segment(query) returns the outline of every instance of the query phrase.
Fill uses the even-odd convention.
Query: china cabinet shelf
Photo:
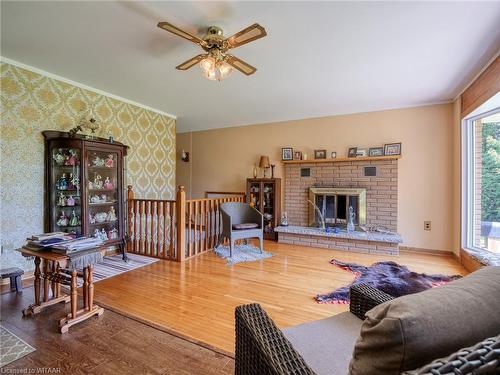
[[[101,222],[91,223],[88,225],[92,226],[96,226],[110,224],[116,224],[117,221],[104,221],[106,222]]]
[[[104,240],[107,246],[119,246],[124,252],[125,234],[124,183],[124,159],[128,147],[118,142],[109,143],[107,139],[99,138],[89,139],[79,134],[71,136],[68,132],[44,131],[46,175],[45,182],[46,190],[45,231],[50,232],[59,230],[80,235],[99,237]],[[78,226],[59,226],[58,222],[75,222],[76,219],[80,222]],[[99,218],[101,221],[104,217],[107,221],[91,223]],[[89,186],[100,186],[100,189],[89,189]],[[74,202],[76,200],[75,204],[67,205],[66,201]],[[92,204],[91,199],[100,201]],[[116,218],[116,220],[107,220],[109,218]],[[67,189],[67,186],[76,188]]]
[[[247,188],[246,190],[247,202],[264,214],[264,238],[274,240],[278,239],[274,231],[274,228],[279,225],[278,220],[281,215],[280,209],[281,199],[281,179],[277,178],[256,178],[254,179],[247,179]],[[266,215],[271,217],[266,217]]]

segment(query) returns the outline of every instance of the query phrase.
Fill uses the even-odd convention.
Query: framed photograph
[[[302,160],[302,152],[300,151],[295,151],[294,154],[294,160]]]
[[[356,152],[356,156],[359,157],[366,157],[367,155],[367,150],[363,148],[358,148]]]
[[[331,157],[332,159],[337,157],[337,153],[334,151],[331,152]]]
[[[382,147],[377,147],[373,148],[369,148],[369,155],[370,157],[383,156],[384,154],[384,148]]]
[[[357,147],[353,147],[348,149],[348,157],[356,157],[357,151]]]
[[[326,159],[326,150],[322,149],[320,150],[314,150],[314,158],[317,159]]]
[[[397,143],[384,144],[384,155],[401,155],[401,142]]]
[[[293,160],[293,148],[292,148],[286,147],[288,148],[282,148],[282,160],[284,161],[289,160]]]

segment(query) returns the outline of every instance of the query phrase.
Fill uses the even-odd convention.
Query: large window
[[[485,250],[496,253],[500,253],[500,107],[494,110],[468,118],[464,121],[463,138],[463,170],[464,174],[463,185],[463,244],[466,249]]]

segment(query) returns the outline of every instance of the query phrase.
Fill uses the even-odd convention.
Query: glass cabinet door
[[[273,222],[274,220],[274,200],[275,202],[274,195],[275,194],[274,187],[274,183],[270,182],[263,182],[263,195],[262,193],[263,200],[263,213],[262,211],[264,222],[264,233],[273,234],[274,230]]]
[[[81,189],[81,148],[71,147],[73,148],[51,148],[51,170],[50,183],[52,188],[50,189],[51,221],[51,228],[55,231],[61,231],[81,235],[82,231],[81,212],[82,214]]]
[[[118,153],[91,149],[87,149],[86,158],[86,193],[88,210],[87,225],[89,236],[97,237],[105,241],[118,239],[121,235],[118,219],[119,212],[118,169]]]
[[[260,198],[260,182],[251,182],[250,184],[248,201],[249,205],[255,208],[260,211],[260,203],[261,205]]]

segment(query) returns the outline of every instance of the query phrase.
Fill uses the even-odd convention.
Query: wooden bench
[[[10,290],[13,291],[20,293],[22,292],[22,287],[21,276],[25,273],[22,269],[14,267],[10,267],[12,268],[1,269],[0,272],[0,277],[1,279],[10,278]]]

